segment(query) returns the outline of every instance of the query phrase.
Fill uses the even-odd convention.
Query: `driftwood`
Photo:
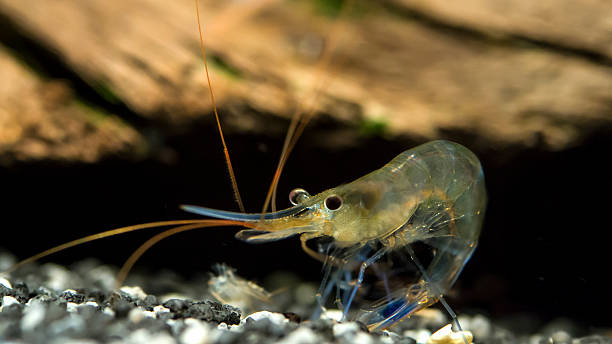
[[[333,50],[331,66],[324,72],[322,93],[315,98],[315,113],[326,113],[341,125],[356,129],[375,124],[383,135],[431,139],[453,132],[465,133],[484,145],[526,147],[538,145],[555,150],[577,145],[594,130],[611,124],[612,82],[611,5],[599,1],[565,2],[566,7],[525,0],[510,2],[503,8],[494,7],[495,1],[469,1],[466,7],[441,1],[393,0],[378,6],[357,2],[354,13],[343,19],[337,47]],[[0,15],[8,21],[11,33],[3,36],[4,44],[16,46],[11,40],[28,39],[66,66],[73,75],[110,105],[119,104],[143,121],[162,121],[170,127],[187,124],[212,114],[201,62],[193,1],[136,0],[123,2],[96,0],[17,1],[0,0]],[[288,120],[301,100],[312,98],[312,89],[317,82],[315,66],[336,20],[320,14],[309,2],[254,1],[229,6],[220,1],[202,1],[200,7],[212,70],[213,85],[220,109],[235,109],[228,124],[230,130],[260,133],[270,128],[253,120],[253,111]],[[19,160],[54,158],[94,161],[99,157],[120,152],[136,157],[145,150],[138,129],[118,120],[125,115],[103,107],[94,112],[109,125],[86,130],[88,110],[71,104],[78,103],[80,90],[27,71],[12,47],[13,54],[1,53],[2,75],[0,82],[0,154]],[[29,128],[68,120],[79,125],[53,125],[59,133],[50,136]],[[59,89],[63,97],[40,97]],[[82,142],[98,137],[97,143],[86,144]],[[117,131],[106,140],[108,130]],[[350,145],[357,142],[338,140]]]

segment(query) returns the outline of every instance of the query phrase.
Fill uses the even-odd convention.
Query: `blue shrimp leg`
[[[380,270],[375,263],[374,265],[373,263],[372,267],[377,275],[377,276],[383,280],[384,285],[388,301],[391,302],[392,300],[391,292],[389,284],[388,278],[385,272]]]
[[[363,281],[363,276],[366,268],[375,262],[381,257],[388,252],[388,248],[383,248],[378,251],[371,257],[362,263],[360,269],[355,286],[354,286],[346,306],[343,313],[342,320],[344,321],[345,319],[353,299],[358,289]]]

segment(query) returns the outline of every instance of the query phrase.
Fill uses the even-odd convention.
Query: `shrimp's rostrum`
[[[252,223],[251,229],[241,231],[235,236],[249,242],[266,242],[300,234],[303,248],[308,254],[325,263],[325,274],[317,295],[322,310],[332,300],[343,310],[344,315],[359,319],[373,329],[385,328],[420,309],[435,303],[453,284],[476,247],[485,211],[486,197],[482,168],[476,156],[466,148],[453,142],[440,140],[427,143],[404,152],[383,167],[350,183],[333,188],[311,197],[303,194],[294,207],[265,215],[235,213],[194,206],[183,206],[185,210],[203,215]]]

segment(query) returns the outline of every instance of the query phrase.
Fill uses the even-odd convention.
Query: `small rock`
[[[169,309],[173,312],[180,312],[186,309],[187,307],[184,301],[180,299],[171,299],[163,303],[163,306]]]
[[[137,299],[144,300],[147,296],[147,294],[140,287],[136,286],[124,286],[120,288],[120,291],[125,293],[131,297]]]
[[[339,338],[341,337],[346,338],[350,338],[355,336],[360,330],[360,328],[358,324],[353,322],[348,322],[346,323],[339,323],[334,325],[333,327],[333,331],[334,337]]]
[[[45,318],[46,309],[45,305],[41,302],[32,302],[29,306],[25,308],[21,322],[20,326],[23,332],[33,331],[36,327],[42,323]]]
[[[418,343],[426,343],[429,339],[431,335],[431,332],[427,330],[423,329],[419,330],[407,330],[403,332],[404,337],[407,337],[412,338]]]
[[[132,322],[134,323],[138,323],[142,321],[143,319],[148,318],[154,318],[156,317],[154,312],[150,311],[146,311],[145,309],[138,307],[136,307],[129,311],[127,318]]]
[[[341,320],[343,315],[342,311],[335,309],[330,309],[332,310],[327,310],[321,314],[321,318],[326,319],[330,319],[340,323]]]
[[[136,343],[159,344],[176,344],[176,340],[168,334],[163,332],[151,332],[146,329],[138,329],[130,334],[127,343]],[[196,341],[191,343],[197,343]],[[207,343],[205,342],[199,342],[202,343]]]
[[[468,331],[456,331],[456,332],[452,330],[452,325],[448,324],[436,332],[431,335],[426,344],[471,344],[473,339],[472,333]]]
[[[320,343],[321,339],[308,327],[301,327],[296,330],[292,332],[284,338],[277,343],[279,344],[313,344]]]
[[[78,304],[73,302],[68,302],[66,305],[66,310],[71,313],[74,313],[78,311]]]
[[[491,332],[491,324],[489,320],[485,317],[481,315],[476,315],[471,319],[469,328],[465,329],[471,331],[476,338],[486,338],[490,336]]]
[[[567,344],[571,343],[572,338],[570,334],[562,330],[555,332],[551,334],[550,338],[551,338],[554,344]]]
[[[279,313],[275,313],[267,311],[263,311],[259,312],[253,313],[247,317],[243,320],[241,321],[241,325],[242,324],[246,323],[248,319],[250,319],[256,321],[267,319],[271,321],[273,323],[277,325],[282,325],[289,321],[288,320],[283,314]]]
[[[70,303],[74,303],[79,304],[85,302],[86,298],[85,294],[80,293],[75,290],[71,289],[66,289],[68,290],[64,290],[60,295],[60,298]]]
[[[160,305],[158,305],[153,307],[153,312],[157,315],[159,315],[161,313],[169,313],[170,311],[170,309]]]
[[[10,281],[2,277],[0,277],[0,285],[1,285],[9,289],[12,289],[12,285],[11,285]]]
[[[371,335],[368,334],[363,332],[359,332],[348,342],[355,344],[370,344],[374,343],[374,340]]]
[[[2,301],[2,308],[4,308],[10,306],[14,304],[18,304],[20,303],[15,297],[11,296],[3,296]]]
[[[201,344],[209,342],[208,338],[210,334],[211,330],[206,323],[196,319],[188,318],[190,319],[185,319],[185,323],[186,327],[180,336],[181,343],[188,344]]]

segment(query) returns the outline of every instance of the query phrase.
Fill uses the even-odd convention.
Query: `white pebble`
[[[571,340],[572,339],[570,334],[565,331],[561,330],[559,331],[557,331],[552,334],[551,337],[554,343],[569,343]]]
[[[46,286],[56,291],[62,290],[63,289],[70,284],[70,272],[65,268],[59,265],[51,263],[43,264],[43,268],[46,273],[49,279],[45,282]]]
[[[20,325],[22,332],[28,332],[33,330],[44,320],[45,314],[45,306],[40,302],[32,302],[29,306],[25,308],[23,317],[22,317]]]
[[[10,281],[2,277],[0,277],[0,285],[2,285],[7,288],[12,289],[12,285],[11,285]]]
[[[81,307],[89,306],[98,308],[97,307],[99,306],[97,302],[93,301],[88,301],[83,304],[78,305]]]
[[[544,336],[539,334],[535,334],[530,336],[528,342],[531,344],[538,344],[543,340],[546,338]]]
[[[53,322],[47,326],[47,331],[49,331],[51,336],[58,336],[59,334],[63,334],[70,331],[79,332],[83,330],[86,326],[85,321],[83,318],[75,314],[71,314]]]
[[[96,282],[101,284],[103,288],[109,290],[113,290],[114,288],[116,273],[113,269],[108,266],[101,265],[92,269],[87,272],[88,276]]]
[[[426,343],[430,337],[431,336],[431,332],[427,330],[422,329],[420,330],[408,330],[404,331],[403,335],[407,337],[410,337],[416,340],[417,343]]]
[[[2,301],[2,307],[6,307],[15,304],[19,304],[19,301],[15,298],[11,296],[3,296]]]
[[[167,308],[161,305],[160,305],[153,307],[153,312],[157,314],[170,312],[170,309]]]
[[[184,322],[187,327],[183,331],[180,336],[180,342],[183,344],[204,344],[209,343],[210,335],[210,328],[205,324],[201,321],[193,318],[187,318]]]
[[[49,344],[98,344],[99,342],[95,340],[91,339],[92,340],[86,339],[81,339],[83,338],[77,339],[71,339],[63,337],[60,337],[60,338],[53,341]]]
[[[169,334],[162,332],[152,333],[145,329],[139,329],[133,332],[132,332],[128,339],[127,343],[136,343],[159,344],[176,344],[176,342]]]
[[[103,313],[112,316],[110,317],[115,317],[115,311],[109,307],[105,307],[102,311]]]
[[[72,302],[67,302],[66,307],[66,311],[72,313],[73,313],[77,312],[79,304]]]
[[[288,322],[288,320],[283,314],[266,311],[262,311],[254,313],[253,313],[249,315],[249,316],[242,320],[240,324],[243,325],[246,321],[246,320],[250,318],[256,321],[263,319],[268,319],[273,323],[277,325],[281,325]]]
[[[464,344],[467,340],[467,344],[471,344],[473,337],[472,333],[468,331],[458,331],[456,332],[452,330],[452,326],[453,325],[449,324],[432,334],[430,338],[428,339],[427,344]]]
[[[131,322],[136,323],[140,322],[141,321],[145,318],[155,318],[156,316],[154,312],[150,311],[146,311],[145,309],[138,307],[131,309],[128,314],[128,318]]]
[[[326,319],[335,320],[333,321],[339,322],[341,321],[343,314],[343,312],[339,310],[335,309],[330,309],[332,310],[328,310],[324,311],[321,315],[321,318]]]
[[[333,334],[336,338],[341,337],[353,337],[358,331],[359,333],[359,325],[356,323],[352,322],[348,322],[346,323],[339,323],[334,325],[333,328]]]
[[[148,295],[138,286],[133,286],[135,287],[129,286],[124,286],[119,289],[123,292],[134,298],[143,299]]]
[[[372,337],[368,334],[363,332],[360,332],[356,334],[351,341],[351,343],[356,344],[371,344],[374,342]]]
[[[491,324],[489,320],[485,317],[481,315],[477,315],[472,318],[470,323],[470,327],[466,329],[471,331],[477,339],[480,338],[480,339],[485,338],[489,336],[491,332]]]
[[[320,342],[320,340],[314,332],[310,328],[306,327],[301,327],[296,330],[292,332],[284,338],[277,343],[280,344],[315,344]]]
[[[228,325],[224,322],[222,322],[218,324],[217,327],[218,330],[226,331],[230,330],[229,329]]]
[[[15,264],[17,263],[16,258],[10,254],[6,253],[0,253],[0,271],[5,271],[11,268]]]

